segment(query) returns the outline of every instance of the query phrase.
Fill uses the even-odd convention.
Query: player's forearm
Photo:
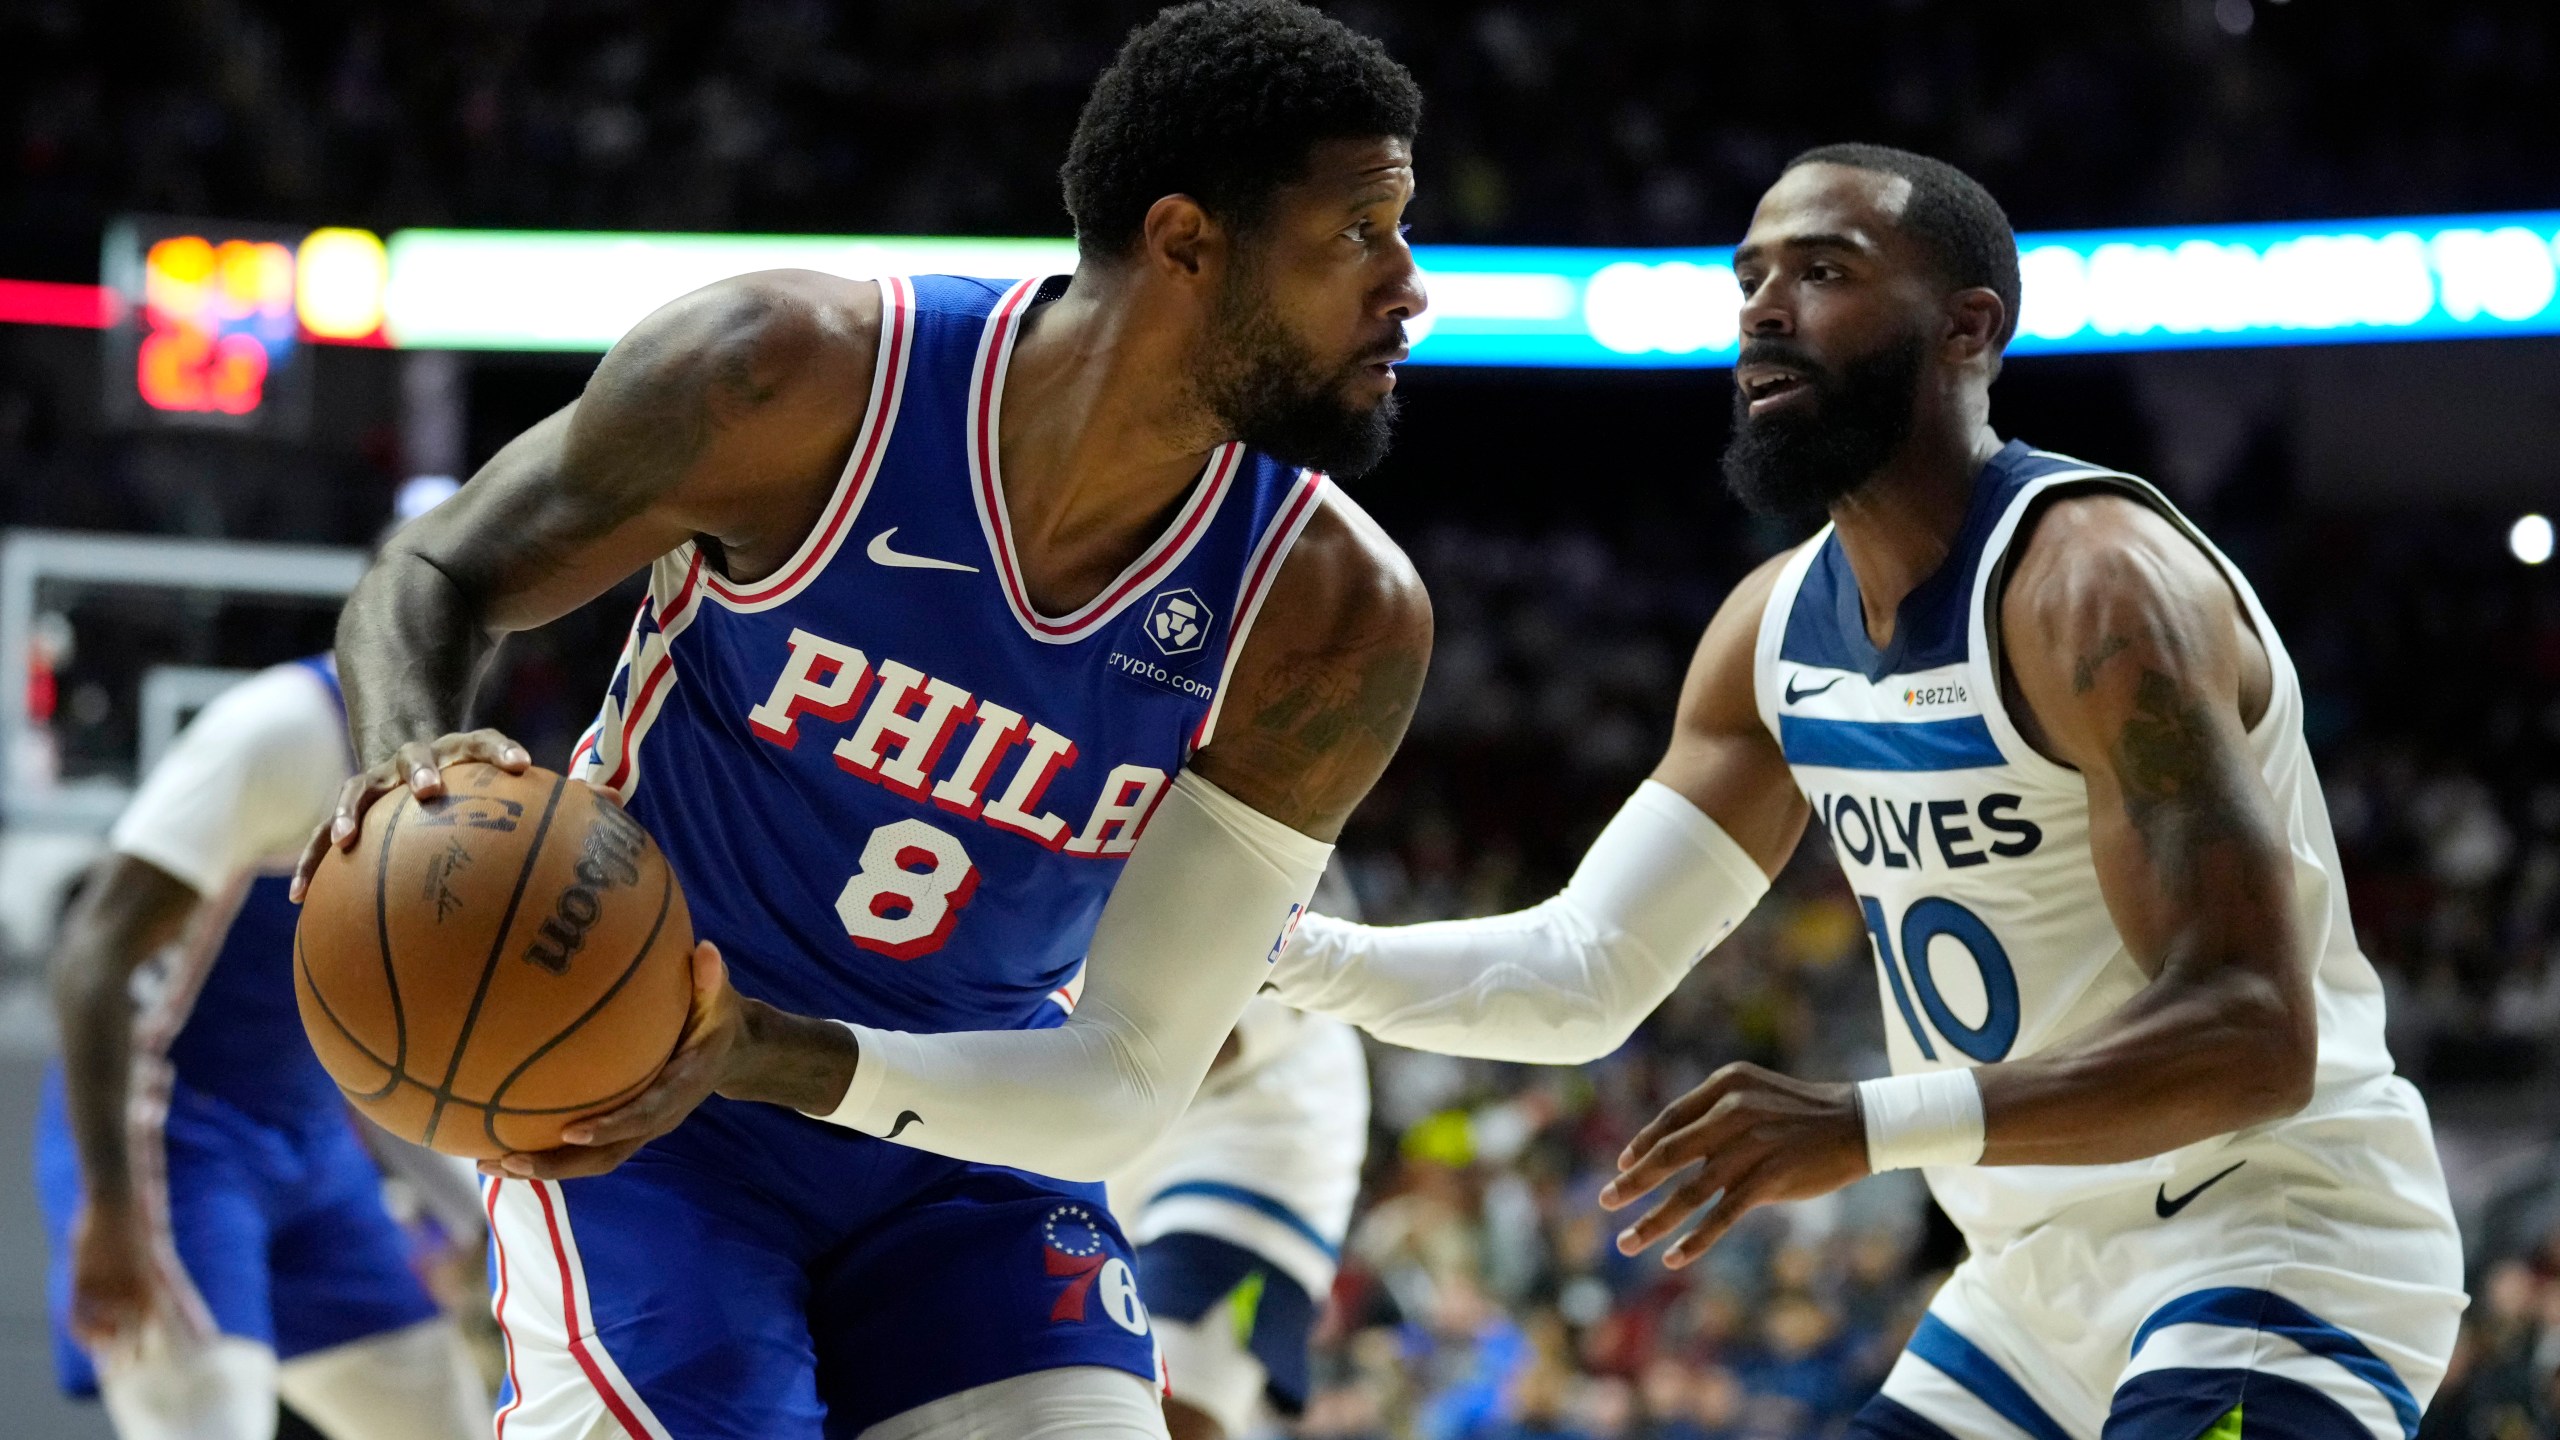
[[[462,588],[423,556],[392,548],[367,572],[338,618],[338,682],[347,697],[347,726],[361,764],[373,765],[412,740],[430,740],[462,729],[471,700],[471,681],[495,646]]]
[[[882,1068],[892,1097],[886,1109],[856,1128],[952,1158],[1010,1166],[1073,1181],[1100,1181],[1125,1166],[1159,1138],[1195,1095],[1224,1036],[1216,1034],[1207,1045],[1156,1044],[1129,1027],[1086,1010],[1065,1026],[1047,1030],[922,1034],[861,1030],[861,1064]],[[1240,1010],[1250,991],[1228,994],[1230,1010]]]
[[[1399,926],[1373,926],[1310,916],[1274,974],[1276,996],[1293,1007],[1345,1021],[1388,1043],[1437,1053],[1529,1064],[1582,1064],[1614,1051],[1689,968],[1686,953],[1671,963],[1641,943],[1608,929],[1560,895],[1523,911],[1472,919]]]
[[[1390,1043],[1450,1054],[1526,1063],[1583,1064],[1614,1051],[1669,994],[1708,948],[1729,932],[1769,888],[1766,873],[1717,823],[1669,787],[1647,781],[1604,830],[1561,895],[1527,910],[1493,917],[1398,927],[1363,926],[1312,916],[1273,971],[1273,986],[1286,1004],[1345,1020]]]
[[[186,882],[135,856],[111,851],[89,875],[88,888],[66,918],[52,966],[52,984],[62,1050],[67,1108],[89,1198],[99,1207],[128,1202],[132,1196],[126,1137],[134,1013],[129,984],[140,965],[176,938],[199,907],[200,894]]]
[[[842,1024],[785,1012],[762,1002],[747,999],[743,1006],[743,1032],[718,1091],[727,1098],[780,1105],[815,1115],[831,1112],[841,1103],[861,1059],[853,1033]]]
[[[126,1139],[134,1010],[128,988],[133,965],[118,958],[116,936],[75,919],[54,959],[52,988],[62,1051],[66,1106],[89,1203],[104,1207],[131,1202],[132,1188]]]
[[[1161,798],[1094,928],[1083,995],[1067,1024],[1052,1030],[916,1034],[855,1027],[861,1053],[849,1087],[824,1115],[834,1123],[955,1158],[1024,1168],[1069,1179],[1101,1179],[1151,1145],[1192,1099],[1237,1019],[1268,973],[1270,958],[1331,857],[1331,847],[1284,826],[1186,770]]]
[[[2105,1164],[2145,1158],[2294,1113],[2309,1101],[2317,1049],[2316,1024],[2303,1005],[2262,973],[2227,964],[2194,981],[2158,981],[2087,1035],[2032,1058],[1978,1069],[1984,1115],[1984,1164]]]

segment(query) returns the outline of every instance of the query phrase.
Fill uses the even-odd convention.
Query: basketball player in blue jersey
[[[335,675],[326,656],[267,669],[215,699],[186,728],[140,786],[68,919],[54,964],[63,1060],[47,1078],[35,1144],[35,1172],[53,1253],[49,1287],[59,1375],[67,1392],[100,1396],[121,1440],[265,1440],[276,1432],[279,1394],[332,1440],[465,1440],[485,1429],[486,1400],[453,1321],[441,1314],[411,1266],[406,1238],[384,1207],[381,1176],[345,1102],[303,1039],[290,970],[295,913],[285,894],[294,856],[350,771]]]
[[[511,1347],[505,1438],[1162,1437],[1155,1351],[1124,1241],[1095,1182],[1137,1155],[1186,1105],[1304,906],[1340,827],[1399,743],[1428,657],[1430,612],[1406,560],[1323,474],[1364,472],[1384,452],[1403,326],[1425,303],[1401,230],[1420,96],[1378,44],[1287,0],[1212,0],[1170,9],[1136,31],[1087,101],[1063,176],[1080,248],[1075,275],[1019,282],[764,273],[713,286],[651,315],[606,356],[579,401],[512,442],[459,496],[397,539],[352,597],[339,631],[353,733],[367,770],[348,786],[332,833],[349,841],[363,806],[399,785],[432,796],[446,763],[527,763],[504,736],[454,733],[490,637],[545,622],[645,566],[650,592],[576,772],[623,798],[670,857],[701,936],[689,1033],[650,1093],[570,1132],[564,1149],[489,1165],[498,1315]],[[1071,1018],[1048,1000],[1083,964],[1087,980]]]
[[[2335,844],[2303,738],[2300,680],[2246,579],[2153,488],[2134,478],[1996,436],[1988,399],[2021,297],[2013,235],[1993,198],[1951,166],[1894,149],[1841,145],[1803,154],[1764,197],[1734,263],[1744,296],[1728,482],[1755,509],[1831,522],[1740,584],[1703,636],[1662,765],[1603,832],[1562,894],[1523,914],[1391,930],[1311,919],[1275,974],[1282,996],[1412,1046],[1517,1060],[1578,1063],[1609,1053],[1755,902],[1818,814],[1871,929],[1893,1075],[1852,1086],[1728,1065],[1639,1132],[1600,1199],[1613,1210],[1666,1191],[1619,1239],[1634,1254],[1698,1218],[1665,1259],[1692,1262],[1753,1205],[1826,1193],[1882,1169],[1919,1167],[1971,1248],[1851,1433],[1875,1440],[2410,1438],[2448,1363],[2462,1306],[2461,1255],[2424,1107],[2384,1050],[2381,986],[2356,944]]]

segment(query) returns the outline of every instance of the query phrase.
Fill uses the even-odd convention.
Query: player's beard
[[[1734,392],[1732,430],[1721,461],[1729,491],[1754,513],[1799,522],[1820,518],[1830,504],[1856,489],[1893,459],[1913,428],[1916,389],[1926,352],[1926,338],[1914,333],[1834,370],[1820,365],[1791,343],[1772,339],[1747,340],[1737,362],[1783,363],[1797,370],[1814,399],[1755,420],[1739,385]]]
[[[1273,312],[1255,267],[1248,263],[1229,273],[1210,319],[1209,344],[1195,381],[1200,399],[1227,434],[1290,465],[1320,470],[1342,479],[1354,479],[1373,469],[1388,452],[1397,409],[1393,392],[1366,406],[1348,398],[1369,356],[1327,367]]]

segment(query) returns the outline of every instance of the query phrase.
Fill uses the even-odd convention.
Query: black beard
[[[1356,360],[1329,371],[1269,311],[1250,272],[1232,275],[1211,318],[1211,359],[1203,363],[1197,384],[1201,399],[1229,435],[1291,466],[1320,470],[1342,480],[1356,479],[1373,469],[1388,452],[1398,408],[1392,392],[1365,409],[1343,398],[1366,362]]]
[[[1729,491],[1753,513],[1798,523],[1819,519],[1833,502],[1855,490],[1893,458],[1912,430],[1916,388],[1926,352],[1926,338],[1915,334],[1844,366],[1835,374],[1784,341],[1747,341],[1737,362],[1778,361],[1799,369],[1803,384],[1815,392],[1813,403],[1756,421],[1749,414],[1749,401],[1736,385],[1731,433],[1721,461]]]

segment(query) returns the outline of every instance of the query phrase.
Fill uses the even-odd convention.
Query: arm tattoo
[[[523,507],[475,537],[478,543],[451,568],[457,581],[478,592],[504,588],[518,577],[549,571],[646,511],[681,483],[721,434],[748,420],[780,392],[790,359],[765,342],[774,301],[747,293],[730,298],[719,312],[692,319],[674,333],[635,336],[600,366],[579,401],[578,414],[552,456],[550,483],[526,495]]]
[[[2095,687],[2097,670],[2109,659],[2129,647],[2130,641],[2122,635],[2111,635],[2101,642],[2094,652],[2081,656],[2075,664],[2073,679],[2073,694],[2084,695]]]
[[[2228,764],[2216,753],[2218,743],[2209,707],[2162,672],[2146,668],[2137,682],[2133,715],[2123,723],[2115,748],[2116,766],[2128,816],[2153,863],[2182,883],[2193,880],[2206,853],[2235,838],[2246,828],[2246,808],[2233,790]]]
[[[715,337],[707,343],[718,351],[706,364],[652,363],[644,356],[632,374],[601,369],[591,387],[592,398],[615,421],[589,432],[580,470],[585,507],[579,531],[561,538],[588,541],[641,512],[679,481],[721,430],[727,429],[772,399],[781,389],[777,376],[758,376],[752,344],[736,337]]]
[[[1241,738],[1271,785],[1272,817],[1302,830],[1335,824],[1362,797],[1400,743],[1423,679],[1424,658],[1404,646],[1401,637],[1381,636],[1353,654],[1300,651],[1276,665],[1267,683],[1268,697],[1245,722]]]
[[[665,334],[648,328],[624,340],[600,365],[575,408],[553,415],[499,451],[471,487],[483,499],[465,528],[453,528],[434,546],[394,544],[353,595],[341,617],[338,646],[352,729],[367,763],[382,761],[402,743],[462,728],[473,679],[495,643],[494,610],[580,564],[592,549],[675,491],[724,431],[742,424],[778,394],[794,357],[767,344],[773,299],[749,293],[731,296],[710,314],[680,315]],[[597,591],[619,576],[593,575]]]

